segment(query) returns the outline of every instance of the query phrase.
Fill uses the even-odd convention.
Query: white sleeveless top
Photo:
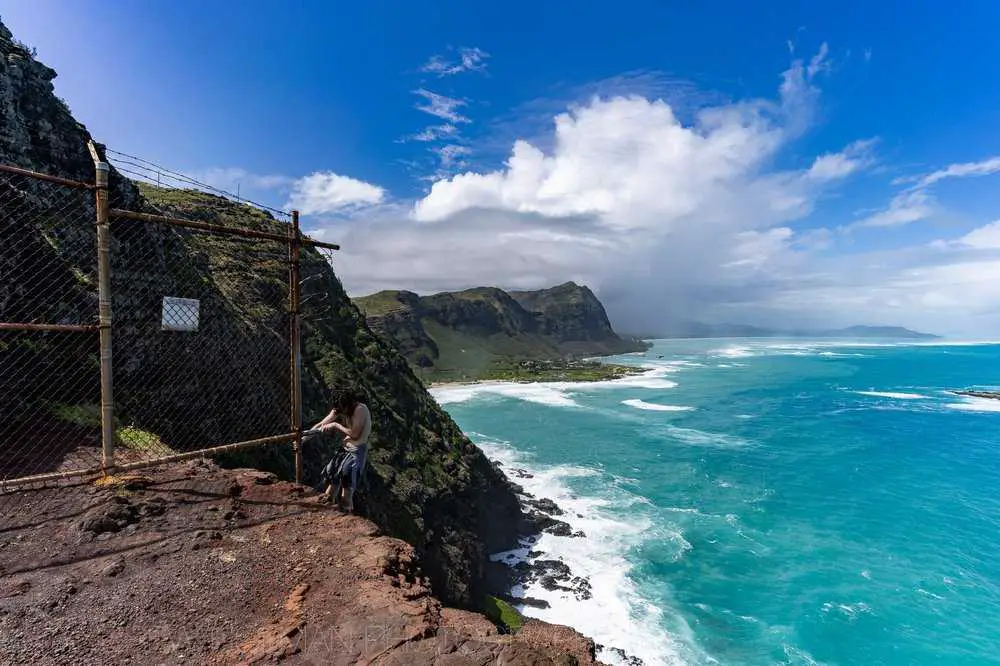
[[[357,440],[354,440],[349,437],[345,437],[344,444],[345,448],[355,451],[362,448],[366,447],[367,445],[371,430],[371,416],[370,411],[364,403],[358,403],[352,415],[346,419],[349,428],[353,429],[354,424],[353,421],[354,416],[359,414],[359,410],[363,410],[362,418],[364,419],[364,423],[361,434]]]

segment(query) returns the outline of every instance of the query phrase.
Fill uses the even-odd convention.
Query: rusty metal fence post
[[[110,260],[110,233],[108,188],[110,168],[109,164],[101,159],[94,143],[90,142],[88,146],[95,166],[95,189],[98,265],[101,404],[102,470],[107,474],[114,466],[114,447],[115,443],[112,360],[112,324]]]
[[[301,342],[301,311],[300,252],[300,236],[299,211],[293,210],[291,214],[292,222],[290,230],[289,250],[290,264],[289,282],[290,298],[289,318],[290,368],[291,428],[295,435],[293,444],[295,472],[295,483],[302,483],[302,431]]]

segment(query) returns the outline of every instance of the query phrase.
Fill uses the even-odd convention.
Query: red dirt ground
[[[415,566],[412,546],[380,534],[372,522],[316,504],[314,492],[254,470],[223,470],[206,461],[195,461],[102,485],[83,483],[0,495],[0,664],[244,664],[285,661],[291,664],[430,664],[446,666],[497,664],[525,666],[595,664],[593,642],[567,628],[530,620],[515,636],[503,635],[482,615],[441,607]]]

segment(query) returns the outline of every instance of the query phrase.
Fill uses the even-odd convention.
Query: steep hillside
[[[405,291],[385,291],[354,299],[366,315],[370,326],[391,343],[415,366],[432,378],[480,377],[502,364],[522,361],[612,354],[645,349],[644,343],[620,338],[613,330],[602,305],[588,288],[567,283],[551,289],[509,293],[497,288],[484,287],[424,296]]]
[[[213,237],[154,225],[115,222],[112,271],[116,416],[121,423],[134,423],[168,442],[224,443],[260,435],[260,424],[287,424],[287,354],[284,349],[287,270],[281,245],[252,244],[239,251]],[[476,607],[486,593],[486,554],[513,544],[522,516],[513,488],[428,394],[401,355],[371,332],[323,256],[308,250],[303,255],[303,273],[322,297],[304,304],[304,411],[311,422],[327,411],[331,388],[352,382],[366,391],[374,418],[368,485],[358,498],[359,511],[384,530],[413,544],[438,596],[449,603]],[[53,216],[27,184],[22,190],[4,184],[3,201],[16,201],[0,222],[0,321],[20,321],[29,308],[33,276],[45,274],[47,293],[61,294],[61,322],[95,320],[93,207],[85,196],[80,215]],[[53,94],[53,71],[38,62],[0,27],[0,161],[67,177],[91,181],[94,171],[87,149],[88,133]],[[28,421],[14,425],[24,437],[41,437],[64,417],[50,411],[42,398],[82,409],[97,402],[97,380],[81,385],[57,380],[79,376],[82,365],[96,374],[96,342],[90,335],[4,333],[0,341],[0,364],[9,369],[16,359],[21,365],[15,374],[6,373],[0,396],[0,413]],[[124,209],[157,210],[205,221],[283,230],[281,223],[247,206],[196,192],[147,188],[144,194],[115,171],[111,177],[113,205]],[[187,353],[182,338],[157,335],[161,297],[183,292],[213,315],[198,332],[199,354]],[[289,446],[283,445],[231,455],[229,463],[264,467],[286,478],[291,471]],[[312,483],[333,442],[311,442],[306,448],[306,480]],[[90,431],[70,448],[94,444]],[[14,446],[13,440],[0,442],[5,453]]]

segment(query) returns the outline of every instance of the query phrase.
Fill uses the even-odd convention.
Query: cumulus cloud
[[[435,74],[439,77],[449,76],[466,72],[484,72],[487,66],[486,61],[489,57],[488,53],[477,47],[463,47],[458,49],[458,61],[441,55],[432,56],[421,68],[422,72]]]
[[[295,181],[286,207],[299,210],[303,215],[341,213],[381,203],[385,196],[385,189],[363,181],[329,172],[316,172]]]
[[[966,254],[983,252],[996,230],[969,233],[962,253],[950,247],[903,247],[893,251],[849,253],[837,245],[844,237],[816,227],[810,216],[824,195],[875,164],[875,141],[866,138],[800,162],[801,168],[777,167],[779,155],[813,125],[820,94],[816,79],[829,70],[827,47],[810,59],[793,63],[780,77],[774,97],[708,105],[682,115],[664,98],[616,90],[616,95],[595,95],[555,115],[546,141],[518,138],[499,168],[458,173],[439,180],[405,214],[382,214],[361,228],[344,227],[334,230],[344,247],[338,262],[339,275],[353,294],[388,288],[405,288],[426,292],[488,284],[511,288],[538,288],[572,279],[590,284],[604,300],[618,328],[628,331],[654,331],[666,321],[686,318],[782,325],[898,324],[949,332],[935,323],[975,328],[1000,287],[971,287],[971,283],[1000,276],[998,258]],[[932,214],[937,204],[925,188],[942,178],[896,194],[886,209],[865,217],[866,226],[896,227]],[[465,160],[467,146],[451,143],[441,159]],[[975,296],[965,316],[957,306],[966,291]]]

